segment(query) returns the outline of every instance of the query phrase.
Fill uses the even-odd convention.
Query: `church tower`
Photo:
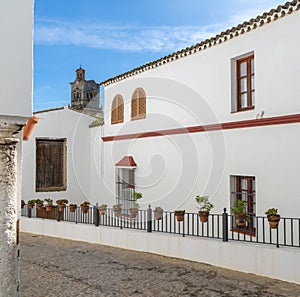
[[[81,67],[76,70],[76,79],[70,83],[71,87],[71,107],[75,109],[82,109],[86,108],[91,109],[99,109],[100,93],[100,85],[93,80],[85,80],[85,70]]]

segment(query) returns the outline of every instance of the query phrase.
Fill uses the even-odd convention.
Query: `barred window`
[[[122,204],[122,209],[127,210],[132,207],[133,207],[133,202],[132,197],[134,192],[135,186],[135,173],[134,169],[120,168],[116,168],[116,194],[117,202],[118,204]]]
[[[137,88],[134,92],[131,99],[131,119],[133,120],[142,119],[146,117],[146,95],[145,91],[141,88]]]
[[[255,230],[256,202],[255,181],[255,177],[251,176],[231,176],[230,183],[231,181],[231,207],[233,207],[236,200],[240,199],[246,202],[246,209],[245,209],[247,220],[246,218],[244,231],[248,231],[248,234],[255,235]],[[234,219],[232,228],[235,230],[237,226],[235,224]]]
[[[36,191],[44,192],[53,191],[61,191],[66,190],[66,139],[36,139]]]
[[[111,124],[113,124],[122,123],[124,120],[124,104],[123,97],[119,94],[115,96],[112,103],[111,116]]]

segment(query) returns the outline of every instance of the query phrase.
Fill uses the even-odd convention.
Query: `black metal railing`
[[[271,229],[268,221],[266,217],[258,216],[251,217],[251,224],[245,223],[245,227],[236,224],[234,215],[228,214],[225,208],[223,214],[210,214],[207,222],[201,222],[197,213],[185,213],[182,221],[178,221],[174,212],[164,211],[158,217],[150,207],[145,210],[137,210],[133,212],[129,210],[122,210],[118,212],[108,207],[103,213],[98,210],[98,205],[92,206],[87,209],[86,213],[79,207],[73,210],[67,205],[61,213],[57,207],[53,208],[52,213],[48,212],[44,209],[38,210],[36,206],[30,210],[26,204],[21,211],[21,215],[29,218],[52,219],[59,221],[64,221],[85,224],[93,224],[96,226],[101,226],[114,227],[122,229],[135,229],[150,232],[158,232],[181,235],[217,239],[225,241],[239,241],[262,244],[269,244],[278,246],[300,247],[300,218],[281,218],[277,229]]]

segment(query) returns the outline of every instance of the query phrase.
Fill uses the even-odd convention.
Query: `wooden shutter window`
[[[115,96],[113,100],[111,114],[111,124],[113,124],[120,123],[124,121],[124,104],[123,97],[119,94]]]
[[[36,142],[36,191],[59,191],[66,190],[66,139],[52,140],[37,139]]]
[[[131,119],[134,120],[138,119],[142,119],[146,117],[146,95],[145,91],[141,88],[137,88],[134,92],[132,96],[131,103]]]
[[[237,111],[241,111],[245,110],[254,109],[255,103],[255,84],[254,61],[254,54],[245,58],[237,60],[236,66],[237,68]]]

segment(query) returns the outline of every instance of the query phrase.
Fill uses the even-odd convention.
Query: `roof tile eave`
[[[229,40],[240,35],[245,34],[260,27],[273,21],[276,21],[279,17],[283,17],[291,13],[300,9],[300,0],[292,0],[294,1],[287,2],[283,5],[278,5],[277,8],[273,8],[268,12],[264,12],[263,14],[235,26],[230,29],[223,31],[212,37],[185,48],[172,53],[156,60],[147,63],[128,71],[115,76],[104,81],[100,82],[100,85],[107,86],[116,82],[123,80],[132,76],[146,71],[166,64],[185,57],[193,54],[199,51],[219,44]]]

